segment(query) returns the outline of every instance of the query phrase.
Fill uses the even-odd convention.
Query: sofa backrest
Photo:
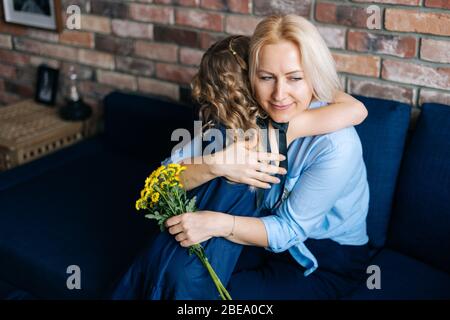
[[[171,148],[178,143],[177,141],[171,142],[171,135],[174,130],[178,128],[185,128],[192,131],[194,113],[193,108],[189,106],[155,97],[139,95],[117,92],[113,92],[105,97],[104,101],[105,113],[105,133],[108,143],[124,152],[141,157],[153,163],[159,162],[170,155]]]
[[[424,104],[411,140],[407,147],[399,176],[394,208],[388,238],[388,246],[446,271],[450,273],[450,106],[435,104]]]
[[[370,245],[374,248],[380,248],[385,244],[397,176],[404,148],[404,145],[409,126],[411,109],[409,105],[393,101],[358,96],[354,96],[359,100],[364,103],[368,111],[368,117],[362,124],[356,127],[362,143],[364,160],[366,165],[370,194],[369,210],[367,220],[367,228]]]

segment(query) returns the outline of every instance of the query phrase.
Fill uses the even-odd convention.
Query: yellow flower
[[[153,203],[157,203],[159,199],[160,195],[157,191],[156,193],[153,193],[151,197]]]
[[[138,200],[137,200],[135,205],[136,209],[136,210],[145,209],[146,209],[146,203],[144,199],[140,199]]]

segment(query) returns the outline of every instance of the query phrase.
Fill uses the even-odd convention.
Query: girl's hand
[[[224,225],[224,219],[219,219],[222,218],[232,217],[218,212],[208,211],[198,211],[196,212],[189,212],[176,216],[170,218],[166,220],[165,225],[171,235],[174,235],[176,240],[184,247],[188,247],[205,241],[215,236],[222,236]]]
[[[244,141],[239,141],[229,146],[223,150],[212,155],[209,158],[211,169],[216,176],[222,176],[233,182],[247,184],[255,187],[267,189],[270,188],[270,183],[278,183],[281,181],[272,175],[279,174],[286,174],[286,169],[267,163],[270,161],[281,161],[285,159],[285,156],[280,154],[252,151],[253,148]]]

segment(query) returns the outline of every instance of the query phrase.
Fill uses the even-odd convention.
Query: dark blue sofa
[[[177,142],[170,142],[171,132],[176,128],[191,128],[195,112],[191,107],[154,98],[114,92],[105,98],[105,128],[104,133],[44,158],[0,174],[0,299],[91,299],[104,298],[138,253],[158,231],[155,224],[136,213],[134,206],[145,177],[166,157]],[[416,127],[409,135],[410,106],[387,100],[358,97],[369,109],[368,119],[357,128],[362,140],[371,194],[368,229],[373,256],[371,264],[379,266],[381,273],[381,289],[368,290],[365,282],[347,299],[450,299],[450,107],[436,104],[424,104]],[[66,281],[71,274],[66,269],[72,265],[80,266],[81,273],[81,290],[67,288]]]

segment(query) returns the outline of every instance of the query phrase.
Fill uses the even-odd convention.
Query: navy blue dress
[[[178,299],[220,299],[219,294],[209,274],[196,255],[189,255],[188,249],[181,246],[168,232],[164,231],[158,235],[145,251],[134,262],[115,289],[113,295],[113,299]],[[197,205],[200,210],[208,210],[231,213],[235,215],[258,216],[256,205],[256,192],[250,189],[248,185],[231,183],[223,178],[217,178],[189,192],[189,197],[197,195]],[[234,243],[223,238],[215,237],[202,243],[209,261],[224,285],[226,286],[243,247],[242,245]]]
[[[115,288],[112,295],[112,299],[149,299],[153,300],[182,299],[220,299],[220,296],[209,274],[196,255],[189,255],[188,249],[181,246],[168,232],[164,231],[157,236],[134,262]],[[220,176],[188,192],[188,198],[197,197],[196,203],[199,210],[210,210],[244,216],[259,216],[257,202],[258,194],[260,198],[265,191],[258,189],[251,189],[248,185],[233,183]],[[214,237],[202,243],[209,261],[225,287],[226,287],[242,250],[243,246],[219,237]],[[225,128],[219,127],[219,128],[225,136]]]

